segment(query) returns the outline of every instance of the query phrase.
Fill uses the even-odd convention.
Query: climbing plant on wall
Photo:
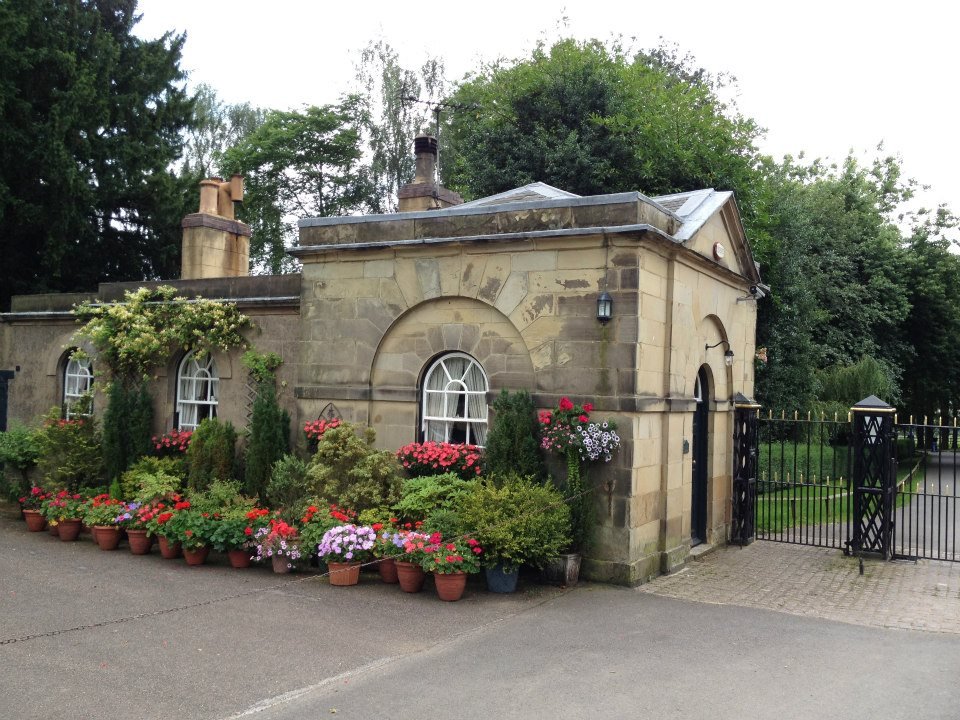
[[[192,349],[201,355],[214,350],[226,351],[236,347],[246,347],[247,342],[240,332],[251,324],[249,319],[238,311],[235,305],[201,298],[189,299],[177,295],[175,287],[161,286],[154,289],[143,288],[125,293],[124,301],[117,303],[82,303],[74,308],[74,315],[83,325],[75,335],[75,342],[89,341],[97,351],[98,362],[106,366],[114,378],[138,379],[148,376],[151,370],[167,359],[178,349]]]

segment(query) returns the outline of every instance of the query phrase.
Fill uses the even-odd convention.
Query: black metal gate
[[[762,413],[745,398],[736,398],[734,420],[733,515],[731,542],[745,544],[755,539],[841,549],[848,553],[872,553],[888,558],[919,558],[960,561],[956,540],[960,530],[960,427],[912,422],[897,425],[894,409],[872,396],[855,405],[847,418]]]
[[[921,424],[910,417],[909,422],[897,426],[897,483],[894,514],[894,556],[902,558],[921,558],[937,560],[960,561],[957,539],[960,529],[957,482],[960,448],[957,425],[928,424],[926,417]]]

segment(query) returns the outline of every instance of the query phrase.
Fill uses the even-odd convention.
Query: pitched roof
[[[478,207],[528,201],[570,198],[577,198],[581,196],[554,187],[542,182],[534,182],[526,185],[456,206],[462,208]]]

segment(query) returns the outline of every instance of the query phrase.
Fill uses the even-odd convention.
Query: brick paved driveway
[[[823,618],[865,626],[908,629],[960,634],[960,563],[865,560],[864,576],[859,574],[857,561],[835,550],[763,541],[758,541],[747,547],[722,547],[689,563],[685,569],[636,588],[639,592],[700,602],[775,610],[796,615]]]

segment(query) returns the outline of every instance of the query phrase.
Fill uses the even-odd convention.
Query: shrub
[[[540,446],[540,435],[536,408],[528,392],[522,390],[512,395],[504,389],[493,404],[494,420],[487,436],[483,456],[484,472],[498,475],[513,472],[523,476],[530,476],[541,482],[547,478],[547,472]]]
[[[370,427],[363,429],[363,437],[358,436],[353,424],[343,423],[338,427],[327,430],[319,439],[316,453],[311,460],[308,473],[313,495],[324,499],[327,503],[338,502],[357,511],[394,504],[399,497],[401,474],[399,463],[391,452],[377,450],[373,447],[375,432]]]
[[[127,499],[135,499],[147,502],[163,497],[170,493],[180,492],[183,488],[185,464],[182,458],[169,457],[163,458],[144,456],[137,461],[120,477],[120,497]]]
[[[108,403],[103,419],[103,451],[107,477],[111,480],[118,479],[123,472],[139,458],[149,453],[151,448],[151,429],[153,414],[152,402],[145,383],[140,382],[133,386],[129,386],[115,379],[110,385],[108,392]]]
[[[401,499],[393,506],[397,514],[406,520],[423,520],[438,509],[450,510],[456,508],[459,500],[474,489],[476,482],[463,480],[453,472],[444,474],[413,478],[404,481],[401,487]]]
[[[289,451],[289,434],[290,418],[288,413],[280,408],[273,383],[260,384],[253,406],[249,431],[250,435],[246,450],[245,488],[248,494],[264,498],[274,464]]]
[[[489,478],[482,481],[461,502],[460,516],[467,531],[480,542],[485,552],[485,562],[490,565],[500,563],[509,568],[515,568],[522,564],[541,566],[549,559],[558,555],[570,542],[570,511],[561,494],[552,487],[540,484],[531,478],[509,475],[499,485]]]
[[[289,508],[296,508],[304,502],[310,495],[311,487],[308,475],[308,466],[306,462],[293,455],[285,455],[278,460],[273,465],[270,479],[265,491],[265,504],[269,507],[276,509]]]
[[[42,475],[44,485],[48,487],[65,487],[72,490],[101,486],[104,475],[104,467],[100,434],[94,416],[80,416],[70,420],[60,419],[60,407],[55,407],[48,412],[37,435],[40,452],[38,467]]]
[[[19,471],[20,478],[8,485],[7,490],[11,499],[28,494],[31,488],[29,477],[30,470],[37,464],[41,450],[41,446],[37,436],[37,431],[18,423],[13,423],[6,432],[0,432],[0,464],[7,468]]]
[[[438,509],[429,514],[425,519],[422,526],[424,531],[430,533],[439,533],[443,538],[448,539],[461,537],[465,534],[466,529],[459,513],[453,510],[445,509]]]
[[[204,419],[193,435],[187,452],[188,470],[188,487],[194,491],[202,491],[208,488],[213,481],[218,479],[223,480],[229,479],[233,475],[235,460],[236,431],[231,423],[212,419]]]

